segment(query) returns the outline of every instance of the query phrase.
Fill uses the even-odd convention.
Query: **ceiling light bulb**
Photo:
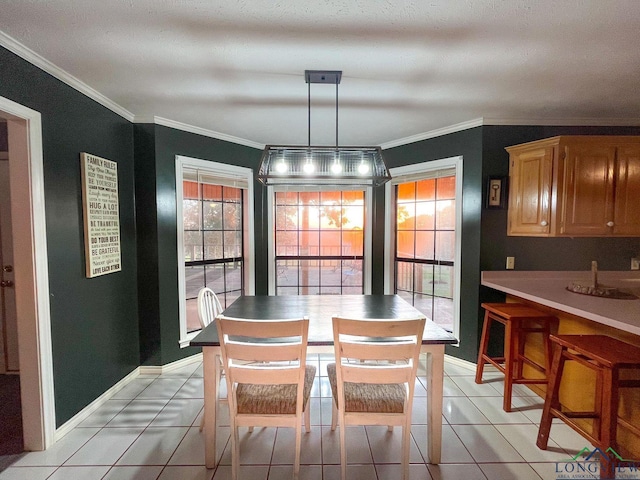
[[[338,174],[342,172],[342,166],[340,162],[336,159],[332,165],[331,166],[331,172],[335,174]]]
[[[312,174],[315,170],[315,166],[309,158],[306,163],[303,166],[303,172],[307,174]]]
[[[284,160],[283,158],[283,160],[277,163],[276,164],[275,168],[278,173],[286,173],[288,167]]]
[[[364,160],[359,164],[358,168],[358,172],[363,175],[367,174],[369,171],[369,167],[368,163],[364,162]]]

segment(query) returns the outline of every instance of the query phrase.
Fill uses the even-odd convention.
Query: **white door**
[[[15,373],[19,372],[16,304],[14,284],[10,197],[9,176],[9,162],[6,152],[0,152],[0,373]],[[6,134],[6,122],[4,126]]]

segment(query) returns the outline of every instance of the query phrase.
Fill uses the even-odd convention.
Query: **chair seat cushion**
[[[344,386],[345,404],[345,412],[366,412],[389,413],[403,413],[406,394],[406,390],[403,384],[378,384],[356,383],[345,382]],[[338,406],[337,398],[338,394],[337,387],[336,366],[335,362],[327,365],[328,376],[334,400]]]
[[[236,395],[237,409],[239,414],[296,414],[297,384],[264,385],[262,384],[238,384]],[[306,365],[304,386],[303,393],[303,410],[307,405],[316,372],[316,367],[312,365]]]

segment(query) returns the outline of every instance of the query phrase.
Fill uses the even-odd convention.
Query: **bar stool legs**
[[[504,383],[504,390],[503,409],[507,412],[511,411],[513,384],[542,384],[547,383],[546,374],[548,367],[550,347],[548,339],[550,332],[551,323],[556,322],[556,318],[526,305],[515,303],[483,303],[482,306],[485,310],[485,314],[481,338],[475,379],[476,383],[481,384],[485,364],[489,363],[505,374]],[[544,366],[537,363],[526,357],[524,351],[526,336],[532,333],[542,334],[545,355]],[[504,357],[491,357],[487,354],[491,328],[494,321],[503,324],[505,329],[504,340]],[[523,373],[524,363],[545,374],[544,378],[524,378]]]
[[[640,380],[620,380],[620,369],[640,371],[640,348],[604,335],[551,335],[550,339],[554,346],[554,350],[547,392],[536,444],[541,449],[546,450],[553,417],[558,418],[574,429],[610,458],[601,460],[600,475],[602,479],[614,479],[616,467],[621,463],[609,453],[611,448],[618,454],[617,429],[618,423],[622,424],[636,435],[640,437],[640,428],[618,417],[619,395],[619,388],[640,388]],[[594,411],[571,411],[562,408],[559,397],[560,386],[566,360],[574,361],[594,371],[596,378]],[[573,420],[577,419],[593,419],[593,430],[589,432],[581,425]]]

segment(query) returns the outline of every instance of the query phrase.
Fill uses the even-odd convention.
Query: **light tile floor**
[[[203,404],[202,363],[195,363],[156,377],[138,377],[47,451],[27,453],[0,474],[0,480],[28,479],[137,480],[230,480],[230,455],[228,411],[223,402],[218,429],[220,464],[216,469],[206,469],[204,465],[203,437],[199,430]],[[416,385],[416,396],[413,411],[410,475],[412,479],[459,480],[492,479],[558,479],[556,463],[569,459],[585,447],[592,448],[583,438],[562,423],[553,423],[548,451],[539,450],[535,443],[543,401],[526,387],[518,386],[514,389],[514,413],[505,413],[502,409],[502,375],[486,371],[483,385],[474,384],[474,370],[449,359],[445,361],[445,395],[443,407],[443,449],[441,465],[426,464],[426,385],[423,359]],[[300,480],[340,479],[339,434],[331,431],[331,394],[326,375],[327,357],[315,355],[308,360],[317,364],[320,377],[316,377],[311,400],[312,433],[303,434]],[[386,427],[348,427],[348,480],[392,480],[400,478],[400,427],[389,433]],[[284,428],[256,428],[253,433],[241,432],[241,478],[260,480],[292,479],[294,443],[293,430]]]

